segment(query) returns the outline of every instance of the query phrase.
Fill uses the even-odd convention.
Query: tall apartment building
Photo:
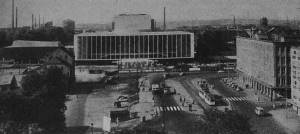
[[[277,42],[266,40],[262,40],[250,38],[237,37],[236,41],[237,53],[237,67],[239,79],[239,86],[246,88],[251,88],[255,90],[259,93],[269,97],[272,101],[279,97],[290,97],[290,90],[291,78],[290,71],[291,73],[290,58],[290,47],[298,44],[295,42]]]
[[[292,47],[291,50],[291,102],[293,106],[293,109],[298,113],[296,114],[300,115],[300,47]]]

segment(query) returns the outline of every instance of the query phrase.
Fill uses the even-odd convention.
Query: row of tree
[[[66,30],[61,27],[45,27],[41,28],[32,30],[28,28],[20,28],[13,31],[12,30],[4,31],[0,31],[0,48],[3,47],[11,45],[14,40],[23,40],[42,41],[59,41],[63,43],[64,44],[71,44],[73,43],[73,39],[74,31]]]
[[[211,29],[207,30],[201,31],[196,31],[195,34],[196,40],[195,53],[196,51],[195,60],[203,62],[209,62],[212,60],[211,57],[216,56],[220,56],[224,55],[224,52],[228,52],[233,54],[234,56],[235,52],[235,44],[230,44],[227,42],[235,42],[235,37],[237,33],[235,31],[220,29]]]
[[[64,112],[66,109],[65,103],[66,99],[67,80],[59,69],[49,69],[46,74],[34,73],[34,72],[25,76],[22,81],[22,90],[20,91],[5,93],[0,93],[0,123],[2,126],[3,131],[10,133],[17,133],[25,131],[28,131],[28,125],[37,124],[37,127],[41,129],[45,133],[54,133],[61,132],[65,131],[65,119]]]

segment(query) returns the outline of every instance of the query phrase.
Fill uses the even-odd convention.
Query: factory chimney
[[[34,14],[32,14],[32,31],[34,28]]]
[[[16,20],[16,24],[15,28],[18,28],[18,7],[16,7],[16,15],[15,20],[16,18],[15,22]]]
[[[38,24],[39,28],[41,27],[40,22],[40,13],[39,16],[39,20]]]
[[[236,23],[235,16],[233,16],[233,23],[235,29],[236,27]]]
[[[163,25],[163,29],[166,30],[166,10],[165,12],[166,8],[165,6],[164,9],[164,16]]]
[[[34,28],[38,27],[37,26],[37,20],[35,15],[34,17],[34,22],[35,20]]]
[[[12,25],[12,30],[14,30],[14,23],[15,25],[14,20],[14,0],[12,0],[12,22],[11,27]]]

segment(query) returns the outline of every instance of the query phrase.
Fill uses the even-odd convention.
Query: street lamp
[[[91,130],[92,134],[93,134],[93,123],[91,123]]]

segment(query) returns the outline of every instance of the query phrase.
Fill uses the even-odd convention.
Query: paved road
[[[161,115],[159,119],[152,122],[150,125],[155,125],[157,129],[157,130],[162,131],[169,132],[167,133],[182,134],[198,134],[198,133],[195,126],[196,125],[199,118],[198,119],[199,116],[182,111],[164,111],[166,112],[161,112]],[[159,103],[155,105],[157,105],[165,107],[166,106],[176,106],[178,105],[175,101],[172,96],[164,96],[160,98],[157,97],[155,98],[160,100],[156,102]],[[164,131],[162,125],[162,124],[166,124],[163,126],[165,126]]]
[[[271,115],[267,117],[257,117],[254,113],[255,104],[245,100],[242,101],[233,101],[233,107],[241,113],[245,115],[250,118],[250,124],[253,126],[252,129],[256,134],[283,134],[285,133],[283,127],[277,124],[275,120],[273,119]],[[187,86],[190,91],[189,90],[190,95],[200,102],[201,105],[202,103],[204,107],[208,107],[203,104],[203,100],[199,100],[197,95],[192,95],[193,94],[197,93],[197,89],[193,88],[193,86],[189,81],[194,78],[199,78],[199,77],[207,79],[210,84],[214,84],[216,90],[225,97],[235,97],[237,98],[246,97],[246,94],[243,92],[237,92],[225,86],[220,82],[220,78],[218,74],[211,73],[209,74],[200,74],[187,76],[179,78],[179,80],[186,88]]]

